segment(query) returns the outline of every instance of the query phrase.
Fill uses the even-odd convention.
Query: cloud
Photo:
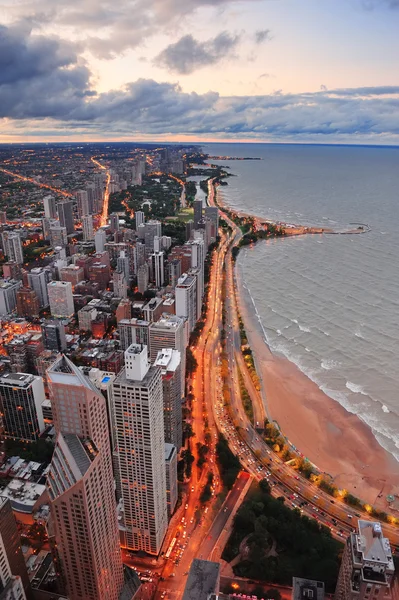
[[[220,11],[233,4],[258,4],[266,0],[98,0],[33,0],[20,0],[9,9],[10,18],[25,18],[40,27],[40,22],[49,23],[56,27],[69,29],[76,36],[80,36],[82,45],[100,58],[112,58],[123,53],[128,49],[138,47],[147,39],[161,32],[168,30],[178,32],[187,19],[203,8],[212,8]]]
[[[256,44],[260,44],[266,41],[271,39],[270,30],[268,29],[263,29],[265,30],[260,30],[256,31],[255,36],[255,40]]]
[[[236,48],[239,41],[239,36],[232,36],[226,31],[221,33],[214,38],[203,42],[198,41],[190,34],[184,36],[177,42],[168,46],[154,59],[154,63],[173,72],[181,74],[189,74],[204,66],[216,64],[230,54],[232,50]]]
[[[399,0],[362,0],[363,7],[369,10],[380,7],[384,8],[386,7],[392,9],[398,9],[399,7]]]

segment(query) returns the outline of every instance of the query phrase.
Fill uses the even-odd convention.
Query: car
[[[227,507],[228,506],[224,507],[223,512],[226,512],[227,511]]]
[[[347,516],[350,520],[351,519],[354,517],[350,514],[347,514]]]
[[[193,493],[195,490],[194,486],[191,487],[191,492]]]

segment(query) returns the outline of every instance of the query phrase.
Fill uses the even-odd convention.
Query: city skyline
[[[399,139],[397,114],[399,89],[398,63],[399,45],[398,38],[399,6],[396,0],[345,0],[341,2],[310,0],[305,4],[296,0],[201,0],[197,2],[124,0],[116,8],[110,0],[75,2],[41,0],[33,4],[22,0],[3,5],[0,29],[0,139],[5,142],[119,140],[154,141],[245,141],[397,144]]]

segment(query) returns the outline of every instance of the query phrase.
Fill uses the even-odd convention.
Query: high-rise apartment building
[[[60,223],[61,227],[65,227],[66,229],[67,235],[73,233],[74,229],[73,206],[73,201],[70,199],[65,199],[58,203],[57,208],[58,212],[58,216]]]
[[[89,201],[88,194],[86,190],[78,190],[76,193],[77,205],[78,215],[80,218],[84,215],[90,214],[91,212],[89,209]]]
[[[43,198],[44,211],[46,220],[47,219],[57,219],[57,205],[56,200],[54,196],[48,195]]]
[[[111,213],[109,217],[110,227],[111,232],[114,233],[119,230],[119,218],[118,214],[114,213]]]
[[[143,211],[136,211],[135,214],[135,225],[136,231],[138,227],[145,222],[145,215]]]
[[[181,357],[179,351],[169,348],[160,350],[153,365],[161,368],[163,393],[164,419],[164,426],[165,442],[174,445],[178,453],[182,445],[182,407],[181,400],[182,396],[181,385]]]
[[[137,277],[137,284],[138,290],[142,295],[147,290],[149,281],[149,268],[147,264],[143,264],[138,268]]]
[[[148,220],[144,225],[144,237],[145,245],[147,252],[152,252],[154,248],[154,239],[156,236],[161,237],[162,233],[162,225],[160,221],[154,220]]]
[[[57,434],[57,439],[47,483],[55,530],[55,536],[62,574],[69,600],[119,600],[123,587],[123,572],[117,523],[107,413],[105,399],[91,381],[66,357],[62,357],[47,371],[54,423]]]
[[[153,283],[155,283],[155,286],[159,288],[163,286],[165,281],[164,272],[164,253],[161,251],[150,254],[152,277]]]
[[[104,252],[105,248],[106,238],[106,234],[104,229],[100,228],[96,231],[94,238],[95,240],[95,247],[96,253],[99,253]]]
[[[190,333],[194,328],[198,317],[197,302],[197,279],[195,275],[184,273],[179,279],[175,289],[176,309],[176,315],[187,319]]]
[[[54,317],[63,318],[71,317],[74,313],[74,307],[72,285],[70,282],[62,281],[51,281],[47,287],[48,291],[51,315]]]
[[[4,433],[5,438],[18,439],[30,442],[37,441],[44,428],[44,423],[41,409],[41,405],[45,398],[44,386],[42,378],[28,373],[6,373],[0,377],[0,405],[1,409]]]
[[[38,298],[34,290],[30,288],[22,287],[17,290],[16,294],[17,308],[17,312],[18,316],[23,317],[38,317],[40,308]]]
[[[75,287],[79,282],[84,281],[84,268],[73,264],[59,269],[60,280],[63,281],[70,282],[72,285],[72,291],[74,291]]]
[[[47,270],[40,267],[31,269],[31,270],[28,274],[28,278],[29,286],[35,291],[39,301],[40,308],[46,308],[49,304],[49,300],[47,286],[51,279],[51,273]]]
[[[126,252],[122,250],[120,253],[119,257],[117,259],[117,269],[123,272],[127,283],[129,282],[130,278],[130,262],[129,257]]]
[[[50,239],[50,243],[53,248],[61,247],[62,248],[66,247],[68,243],[67,232],[67,228],[61,225],[59,221],[54,220],[50,222],[49,233]]]
[[[0,598],[7,600],[26,600],[25,592],[30,594],[30,583],[21,547],[20,536],[9,498],[0,496]]]
[[[197,229],[202,220],[203,204],[203,200],[201,199],[195,199],[193,203],[194,211],[194,229]]]
[[[133,344],[140,344],[145,345],[148,349],[150,344],[149,340],[150,322],[134,318],[132,319],[123,319],[118,322],[118,330],[121,349],[124,351]]]
[[[46,349],[60,352],[64,352],[66,350],[67,346],[65,331],[65,327],[61,321],[50,320],[46,320],[42,327],[43,344]]]
[[[161,369],[149,365],[146,346],[132,344],[125,352],[125,368],[121,371],[112,384],[110,395],[110,407],[117,486],[120,492],[123,505],[123,543],[128,549],[136,551],[140,550],[155,555],[159,554],[167,527],[167,507],[162,388]]]
[[[94,238],[93,220],[93,216],[91,215],[83,215],[82,218],[83,237],[84,241],[92,241]]]
[[[22,243],[20,235],[17,231],[6,231],[2,233],[3,251],[7,257],[9,261],[14,261],[19,264],[23,264],[24,260],[23,255],[23,250]]]
[[[348,538],[345,546],[335,593],[335,600],[389,600],[391,596],[390,589],[394,573],[394,564],[389,540],[384,537],[380,523],[358,520],[358,532],[352,532]]]
[[[16,307],[17,301],[16,294],[22,285],[22,281],[9,280],[7,281],[0,279],[0,316],[7,315],[13,313]]]
[[[164,313],[159,320],[151,324],[149,332],[149,342],[150,358],[151,362],[155,361],[159,352],[164,348],[170,348],[179,351],[181,360],[180,370],[181,378],[181,394],[184,395],[185,379],[186,356],[187,338],[185,320],[175,315]]]
[[[115,297],[120,298],[127,299],[127,284],[124,273],[122,271],[116,270],[113,274],[113,292]]]

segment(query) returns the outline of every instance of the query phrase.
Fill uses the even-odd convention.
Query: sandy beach
[[[380,446],[368,426],[355,415],[348,412],[337,402],[328,396],[292,363],[284,358],[273,355],[263,339],[258,321],[251,309],[252,305],[240,280],[238,269],[236,269],[241,314],[244,321],[250,345],[254,352],[257,368],[263,382],[263,387],[266,397],[266,406],[270,419],[277,421],[282,431],[301,452],[322,471],[331,475],[336,485],[341,489],[346,489],[364,501],[387,510],[386,495],[394,492],[399,493],[399,464],[394,457]]]

